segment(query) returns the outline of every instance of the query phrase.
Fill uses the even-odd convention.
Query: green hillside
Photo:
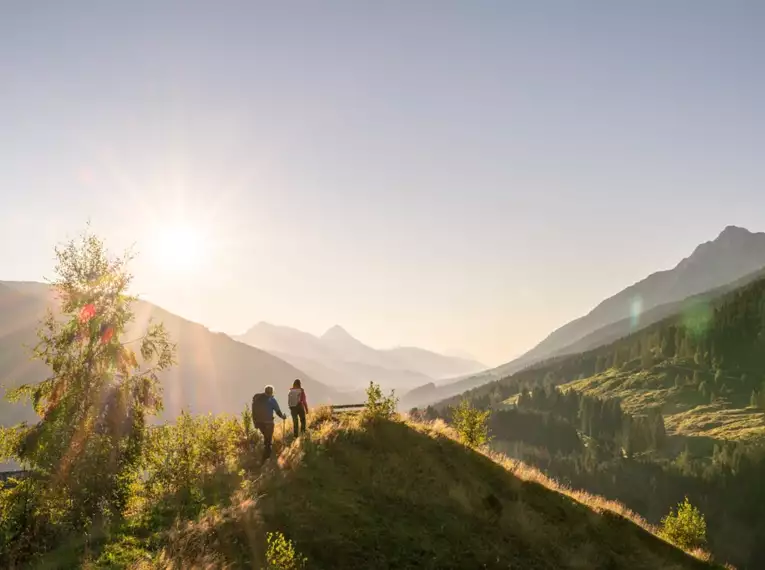
[[[660,408],[670,432],[728,439],[756,439],[765,434],[765,423],[762,412],[765,377],[765,279],[760,279],[711,301],[697,299],[681,312],[609,344],[580,354],[552,359],[500,380],[469,391],[465,395],[479,404],[506,400],[526,387],[558,385],[604,397],[619,397],[625,410],[638,413],[650,408]],[[463,397],[458,396],[436,406],[442,409]],[[693,421],[694,414],[707,417],[708,421]]]
[[[90,568],[266,568],[266,533],[281,532],[312,569],[367,568],[371,569],[562,568],[687,569],[713,567],[655,537],[650,526],[618,504],[559,488],[536,470],[496,455],[487,455],[465,448],[445,426],[386,420],[366,421],[359,416],[336,419],[321,410],[309,418],[309,436],[294,442],[290,434],[285,447],[277,430],[278,459],[263,471],[253,457],[259,456],[259,444],[252,447],[241,419],[181,419],[182,430],[209,442],[229,439],[229,446],[195,457],[197,469],[183,478],[183,468],[147,462],[146,485],[134,487],[130,516],[114,533],[93,539],[87,552],[82,540],[73,541],[36,560],[39,568],[68,568],[89,560]],[[158,495],[151,484],[172,474],[185,483],[167,487]],[[162,449],[173,456],[181,451],[171,445]]]
[[[450,407],[465,397],[477,407],[494,409],[491,422],[495,447],[532,464],[566,483],[622,502],[654,523],[686,494],[707,516],[710,548],[715,555],[748,569],[765,566],[765,554],[760,547],[765,537],[765,500],[761,483],[765,475],[765,279],[761,278],[711,300],[696,298],[680,312],[604,346],[577,355],[557,357],[435,405],[426,411],[426,416],[450,419]]]

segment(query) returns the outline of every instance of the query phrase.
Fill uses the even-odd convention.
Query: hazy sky
[[[117,249],[136,241],[142,255],[134,266],[136,289],[148,299],[217,330],[238,334],[261,319],[318,333],[338,322],[372,346],[411,344],[439,350],[461,348],[492,364],[507,361],[565,322],[590,310],[600,300],[658,269],[670,267],[730,223],[765,230],[765,3],[756,1],[543,2],[481,1],[166,2],[5,1],[0,4],[0,279],[40,279],[51,273],[52,245],[83,228],[87,220]],[[157,246],[193,227],[186,250]],[[194,263],[178,263],[191,255],[187,248],[201,247]]]

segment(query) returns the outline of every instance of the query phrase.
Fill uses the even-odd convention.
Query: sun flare
[[[164,268],[174,271],[186,272],[199,269],[205,258],[205,244],[200,232],[189,225],[178,224],[161,228],[158,232],[153,249],[155,253],[155,261]]]

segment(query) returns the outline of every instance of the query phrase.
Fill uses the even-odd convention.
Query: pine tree
[[[623,361],[621,355],[620,350],[618,347],[614,349],[613,360],[613,368],[618,369],[623,365]]]

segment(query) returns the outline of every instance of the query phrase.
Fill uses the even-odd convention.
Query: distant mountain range
[[[447,385],[422,386],[403,398],[404,405],[421,405],[447,398],[494,380],[508,376],[531,365],[552,357],[582,352],[612,341],[651,324],[679,311],[685,303],[700,295],[713,297],[756,278],[765,266],[765,233],[754,233],[736,226],[728,226],[712,241],[698,245],[690,256],[682,260],[672,269],[655,273],[602,302],[586,315],[557,329],[530,351],[508,363]]]
[[[444,355],[414,347],[400,347],[383,350],[374,349],[355,338],[337,324],[318,337],[293,328],[261,322],[236,339],[274,354],[305,371],[318,380],[339,389],[353,390],[364,389],[371,380],[384,387],[407,391],[420,385],[475,373],[487,367],[472,359]]]
[[[184,319],[150,303],[139,301],[135,306],[136,319],[134,328],[125,337],[133,338],[146,328],[150,319],[164,324],[177,348],[178,365],[162,377],[165,410],[161,418],[173,418],[183,409],[203,413],[239,413],[249,405],[253,394],[268,384],[274,385],[277,396],[283,400],[294,379],[301,378],[310,396],[310,402],[347,402],[349,397],[315,380],[312,375],[267,352],[237,341],[224,334],[212,332],[202,325]],[[31,360],[30,348],[37,342],[36,331],[39,320],[46,308],[55,306],[54,296],[47,285],[34,282],[0,282],[0,385],[7,388],[43,379],[50,373],[43,364]],[[0,424],[5,425],[36,418],[30,408],[19,404],[10,404],[0,399]]]

